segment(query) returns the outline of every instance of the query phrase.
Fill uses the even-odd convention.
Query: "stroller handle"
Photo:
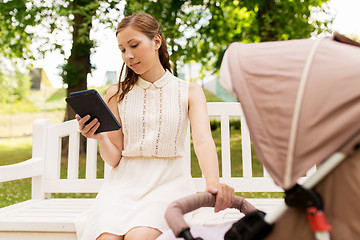
[[[167,222],[176,237],[180,237],[179,236],[183,230],[191,229],[184,219],[183,215],[190,212],[202,207],[214,207],[216,200],[216,195],[206,192],[202,192],[185,197],[175,201],[169,205],[166,211],[165,216]],[[247,214],[254,211],[259,210],[243,198],[235,195],[235,200],[231,208],[236,208],[242,213]]]

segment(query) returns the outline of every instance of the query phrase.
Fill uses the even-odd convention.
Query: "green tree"
[[[0,0],[0,44],[1,48],[0,52],[0,56],[4,58],[11,59],[16,62],[21,59],[34,59],[29,48],[32,41],[34,34],[28,29],[35,24],[35,15],[36,9],[33,9],[33,11],[29,11],[30,6],[28,5],[27,1],[19,0],[14,0],[8,1]]]
[[[59,50],[64,54],[66,50],[65,38],[64,34],[69,34],[71,39],[71,53],[62,67],[61,65],[63,82],[67,85],[67,97],[72,92],[87,89],[87,77],[93,67],[91,66],[90,56],[96,44],[90,37],[90,32],[93,28],[93,21],[97,21],[104,26],[113,26],[113,19],[107,15],[111,15],[117,18],[121,15],[119,0],[57,0],[39,1],[35,2],[30,0],[0,0],[0,43],[3,43],[0,53],[4,57],[12,59],[15,61],[25,59],[29,60],[34,59],[33,55],[40,54],[42,57],[46,51],[52,51]],[[72,108],[67,105],[65,113],[64,121],[74,119],[75,113]],[[38,50],[35,54],[30,48],[31,44],[34,44],[33,40],[37,40]],[[84,138],[82,138],[81,151],[85,150],[86,143]],[[64,152],[68,143],[67,139],[63,139]]]
[[[329,13],[325,4],[328,0],[291,1],[263,0],[210,0],[206,1],[192,0],[159,0],[155,1],[137,0],[128,1],[125,10],[126,15],[132,13],[142,11],[146,12],[154,16],[159,21],[168,40],[174,72],[177,73],[177,65],[192,61],[199,62],[208,70],[217,70],[220,65],[222,57],[228,45],[232,42],[254,42],[284,40],[303,38],[308,38],[315,31],[319,34],[323,31],[329,31],[327,27],[332,20],[318,21],[311,18],[311,9],[317,8],[317,11]]]
[[[125,7],[125,15],[141,11],[150,13],[159,21],[169,45],[174,74],[177,75],[179,65],[192,61],[200,62],[205,68],[217,70],[220,64],[224,52],[229,44],[234,41],[247,42],[253,42],[277,40],[284,40],[309,37],[314,30],[320,32],[327,27],[328,22],[312,21],[310,13],[312,7],[316,7],[322,11],[326,11],[322,4],[328,0],[302,0],[298,1],[258,0],[209,0],[205,1],[195,0],[127,0]],[[62,77],[67,86],[67,95],[74,91],[82,90],[87,88],[87,77],[93,67],[90,58],[96,44],[90,36],[94,21],[100,21],[104,27],[110,26],[114,27],[113,23],[118,22],[123,1],[85,0],[32,1],[28,0],[0,0],[0,32],[1,54],[5,57],[13,59],[33,59],[36,54],[30,49],[30,45],[35,38],[37,41],[40,55],[49,50],[59,50],[64,53],[64,37],[59,33],[68,28],[71,41],[71,52],[62,68]],[[67,106],[65,120],[74,119],[74,112]],[[40,30],[44,31],[41,35],[35,34]]]
[[[91,65],[90,58],[91,50],[94,46],[94,42],[90,38],[90,31],[92,27],[92,19],[96,12],[99,8],[99,4],[97,2],[90,0],[81,0],[77,1],[73,1],[69,3],[69,7],[63,10],[64,13],[69,13],[73,15],[72,19],[69,21],[72,28],[72,38],[73,42],[70,56],[62,67],[62,74],[63,82],[67,84],[67,98],[71,92],[87,89],[87,76],[91,71]],[[72,108],[67,105],[65,117],[65,121],[74,118],[75,113]]]
[[[20,0],[8,1],[0,1],[0,88],[2,89],[0,94],[1,100],[1,104],[5,105],[11,102],[24,99],[29,91],[30,89],[30,76],[25,72],[29,72],[24,67],[26,63],[25,59],[34,59],[29,48],[34,34],[29,31],[29,27],[35,22],[34,15],[28,12],[28,7],[25,1]]]
[[[67,42],[71,42],[71,51],[63,66],[61,65],[63,82],[67,85],[67,96],[74,91],[87,89],[87,77],[93,67],[90,60],[90,56],[97,44],[90,38],[90,32],[93,28],[93,20],[101,23],[104,27],[109,26],[113,27],[114,19],[119,18],[121,13],[119,1],[94,0],[62,0],[54,1],[50,0],[46,1],[14,0],[5,1],[0,0],[0,45],[1,43],[0,57],[11,59],[15,62],[34,59],[34,56],[43,56],[45,52],[60,50],[64,55],[66,50],[66,38],[63,34],[71,36]],[[71,108],[67,106],[64,120],[68,120],[73,119],[75,114]],[[37,48],[36,52],[29,47],[36,41]],[[107,17],[111,14],[113,18]]]

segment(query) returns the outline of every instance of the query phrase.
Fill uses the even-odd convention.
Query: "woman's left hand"
[[[210,185],[206,187],[206,191],[212,194],[216,194],[215,212],[218,212],[227,208],[231,207],[234,201],[235,197],[234,188],[222,183],[219,183],[214,185]]]

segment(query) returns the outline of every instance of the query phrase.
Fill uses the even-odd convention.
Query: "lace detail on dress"
[[[144,156],[147,157],[159,157],[163,158],[184,156],[185,152],[185,141],[189,120],[187,116],[188,94],[188,83],[183,80],[177,78],[169,73],[163,78],[152,84],[139,78],[138,82],[130,92],[126,94],[124,100],[120,102],[119,111],[122,120],[125,120],[123,132],[124,134],[124,148],[122,153],[124,157]]]
[[[177,153],[177,143],[180,130],[182,119],[182,112],[181,95],[181,85],[179,81],[178,84],[178,105],[179,111],[178,116],[179,116],[177,128],[174,143],[174,155],[178,154]]]
[[[146,126],[144,125],[146,124],[145,117],[147,101],[147,89],[145,89],[144,92],[144,102],[143,106],[142,123],[142,140],[140,146],[140,153],[143,154],[143,145],[145,137],[146,130],[145,129]]]
[[[128,127],[126,126],[127,124],[126,118],[127,116],[127,105],[128,95],[125,95],[124,98],[124,115],[123,124],[126,125],[122,128],[127,132],[124,134],[128,134]]]
[[[162,121],[162,104],[163,100],[162,91],[162,87],[159,91],[159,109],[160,107],[159,112],[159,124],[157,136],[156,141],[155,152],[156,156],[158,154],[159,146],[160,135],[161,131]]]

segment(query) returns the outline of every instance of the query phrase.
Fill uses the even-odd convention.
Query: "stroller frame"
[[[271,227],[285,211],[289,208],[289,205],[285,203],[282,203],[277,210],[273,212],[262,217],[257,215],[256,221],[252,220],[248,220],[247,216],[241,219],[236,223],[232,227],[225,236],[225,240],[240,239],[246,240],[250,240],[261,239],[267,234],[271,231]],[[308,180],[301,185],[297,185],[294,187],[300,186],[306,190],[310,190],[314,187],[344,160],[346,159],[346,155],[340,152],[336,152],[321,164],[318,169],[316,173],[312,176],[310,176]],[[330,239],[329,230],[323,231],[324,225],[316,225],[318,220],[315,220],[314,227],[319,227],[314,232],[316,239],[321,240],[325,240]],[[288,193],[285,198],[286,203],[289,196]],[[300,205],[299,208],[303,208]],[[252,218],[254,217],[250,216]]]

